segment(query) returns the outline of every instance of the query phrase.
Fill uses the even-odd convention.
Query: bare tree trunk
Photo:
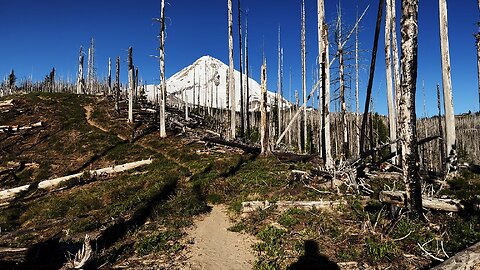
[[[135,67],[134,84],[134,90],[135,96],[135,100],[137,100],[139,95],[138,91],[139,87],[139,72],[138,67],[139,66]]]
[[[245,113],[244,106],[244,99],[243,86],[243,82],[242,75],[243,77],[242,58],[242,40],[241,19],[241,9],[240,5],[241,1],[239,0],[238,0],[238,19],[239,39],[239,53],[240,59],[239,63],[240,73],[240,116],[241,121],[240,126],[240,137],[244,137],[245,128],[244,119],[245,121],[244,114]]]
[[[476,40],[477,56],[477,72],[478,84],[479,102],[479,106],[478,110],[480,113],[480,29],[476,36],[475,35]],[[480,0],[478,0],[478,6],[480,12]],[[479,22],[478,24],[480,24]]]
[[[84,58],[83,54],[83,50],[82,46],[80,46],[79,59],[78,75],[77,80],[77,94],[83,94],[84,92],[84,85],[83,66]]]
[[[120,57],[118,56],[116,60],[116,70],[115,89],[115,109],[118,113],[120,110],[119,106],[120,94],[120,84],[119,80],[120,68]]]
[[[246,17],[245,34],[245,59],[246,79],[246,93],[245,97],[246,101],[245,100],[246,108],[246,127],[247,137],[250,137],[250,113],[249,108],[250,110],[250,104],[249,99],[250,101],[249,80],[249,67],[248,46],[248,16]]]
[[[440,150],[440,155],[441,173],[444,173],[446,168],[445,167],[445,144],[443,128],[442,122],[441,107],[441,97],[439,85],[437,83],[437,95],[438,115],[438,128],[440,139],[439,143],[440,147],[439,152]]]
[[[320,82],[318,89],[318,130],[317,134],[318,140],[318,144],[317,144],[319,156],[323,159],[323,150],[322,152],[323,146],[322,140],[323,120],[323,101],[322,103],[324,92],[324,86],[321,82],[323,78],[322,77],[322,69],[321,65],[323,65],[323,31],[322,13],[318,7],[317,10],[317,14],[318,18],[317,20],[318,48],[318,52],[317,75],[316,73],[317,79],[317,84]],[[318,0],[319,3],[322,0]]]
[[[440,33],[442,65],[442,75],[443,91],[445,111],[446,140],[447,160],[447,170],[453,169],[456,164],[456,146],[455,123],[452,92],[450,57],[449,52],[447,8],[446,0],[439,0]]]
[[[402,0],[402,17],[401,21],[402,51],[402,62],[401,60],[402,76],[400,94],[400,110],[399,121],[401,136],[402,161],[403,167],[403,178],[406,188],[406,197],[407,207],[413,214],[417,218],[423,219],[423,215],[420,179],[418,165],[418,153],[416,133],[416,123],[415,100],[417,73],[418,33],[418,0]]]
[[[391,0],[391,33],[392,41],[391,46],[392,44],[393,61],[394,95],[395,113],[397,117],[399,113],[399,105],[399,94],[401,86],[400,82],[401,76],[400,78],[399,55],[397,38],[396,23],[396,0]],[[396,157],[392,160],[396,163],[393,164],[399,164],[399,161]],[[396,146],[397,150],[400,147],[398,143]],[[399,134],[398,128],[398,124],[396,133]]]
[[[302,84],[303,102],[306,104],[307,100],[306,85],[306,38],[305,11],[305,5],[304,0],[302,0],[302,5],[301,16],[302,20],[301,25],[302,28],[301,33],[301,46],[302,68]],[[307,140],[307,112],[306,108],[307,106],[305,105],[303,108],[303,133],[304,131],[303,138],[303,152],[306,153],[307,149],[306,150]]]
[[[87,87],[89,94],[94,94],[95,71],[94,56],[95,52],[94,43],[94,37],[93,39],[92,37],[91,42],[89,49],[88,56],[87,76]]]
[[[301,132],[301,119],[299,116],[296,121],[297,123],[297,142],[298,152],[300,153],[302,152],[302,148],[301,139],[302,141]],[[298,90],[295,91],[296,104],[297,114],[299,109],[300,111],[299,104],[299,99]]]
[[[129,47],[128,54],[128,72],[129,88],[128,107],[128,123],[132,123],[134,122],[133,117],[133,99],[134,75],[134,71],[132,57],[132,47]]]
[[[277,77],[277,117],[278,137],[282,133],[281,128],[281,106],[280,101],[282,97],[281,88],[281,29],[279,25],[278,30],[278,56]]]
[[[320,127],[321,131],[320,137],[321,151],[320,151],[325,163],[326,167],[329,168],[333,166],[333,159],[331,155],[330,126],[330,115],[329,111],[330,103],[330,72],[329,61],[328,34],[328,27],[325,21],[325,15],[324,0],[317,0],[318,29],[319,63],[321,67],[321,95],[320,93],[321,101],[318,107],[321,107]]]
[[[340,101],[341,110],[340,119],[340,129],[341,129],[339,133],[341,138],[341,161],[349,158],[348,148],[349,150],[348,141],[348,133],[346,115],[345,87],[344,68],[344,58],[342,34],[342,20],[341,9],[339,6],[339,10],[337,20],[337,28],[336,33],[337,37],[337,54],[339,57],[339,65]]]
[[[231,127],[230,128],[230,136],[229,136],[232,140],[236,138],[236,115],[235,96],[234,73],[233,47],[233,23],[232,4],[232,0],[228,0],[228,15],[229,49],[229,86],[230,104],[231,108],[230,123]]]
[[[269,132],[267,114],[267,88],[266,90],[267,78],[266,61],[264,58],[263,64],[261,68],[261,103],[260,107],[261,113],[260,134],[261,138],[261,155],[270,155],[269,136]]]
[[[374,38],[374,46],[372,52],[372,57],[370,67],[369,81],[368,81],[366,98],[365,105],[364,113],[361,127],[360,138],[360,152],[364,154],[365,148],[365,143],[366,125],[368,120],[369,104],[370,106],[371,95],[373,84],[374,75],[375,71],[376,57],[378,46],[378,41],[380,32],[383,10],[383,0],[379,0],[379,4],[377,16],[376,28]]]
[[[476,34],[475,38],[476,38],[477,57],[477,71],[478,85],[479,103],[479,107],[478,111],[480,112],[480,31]]]
[[[331,152],[331,135],[330,104],[330,69],[329,54],[328,31],[328,25],[324,22],[324,43],[324,51],[323,62],[324,60],[322,76],[324,88],[325,90],[323,103],[324,105],[323,109],[324,127],[324,141],[323,139],[325,165],[327,168],[331,168],[334,166],[333,159]]]
[[[358,27],[356,27],[355,32],[356,39],[355,40],[355,102],[356,106],[355,123],[356,137],[355,135],[356,141],[356,156],[360,156],[360,137],[359,116],[359,58],[358,49],[359,45],[358,38],[359,34]],[[358,7],[357,9],[357,22],[358,20]]]
[[[108,89],[108,95],[111,95],[112,88],[111,87],[111,59],[109,56],[108,63],[108,75],[107,79]]]
[[[166,92],[165,65],[164,61],[165,53],[164,47],[165,39],[165,5],[164,0],[161,0],[160,21],[160,54],[159,58],[160,64],[160,82],[161,80],[160,89],[160,106],[159,111],[160,137],[164,138],[167,136],[166,131],[165,122],[166,122],[165,118],[166,96]]]
[[[386,9],[385,32],[385,51],[386,73],[387,99],[389,127],[390,141],[396,141],[397,134],[396,133],[396,122],[395,109],[393,100],[392,74],[392,69],[391,62],[392,64],[391,53],[391,30],[392,22],[391,17],[392,9],[391,0],[386,0]],[[396,144],[390,144],[390,151],[395,154],[396,151]],[[395,156],[392,161],[395,165]]]
[[[289,97],[292,97],[292,73],[291,68],[290,66],[289,81]],[[290,129],[288,132],[288,145],[291,146],[292,146],[292,132]],[[292,103],[289,107],[289,115],[288,120],[287,122],[291,121],[292,117],[292,113],[293,105]]]

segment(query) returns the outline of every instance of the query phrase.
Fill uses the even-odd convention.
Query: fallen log
[[[427,197],[423,196],[422,199],[422,204],[424,208],[440,211],[454,212],[458,212],[464,210],[465,206],[462,201],[453,199],[444,199]],[[381,202],[398,205],[399,206],[404,206],[405,204],[406,193],[399,191],[381,191],[379,195],[379,199]]]
[[[201,140],[205,142],[209,142],[226,146],[238,148],[245,151],[246,152],[256,154],[260,154],[260,148],[247,145],[246,144],[229,141],[217,138],[209,137],[208,136],[201,139]]]
[[[249,213],[253,212],[257,210],[265,210],[272,207],[276,207],[276,211],[283,211],[289,208],[296,208],[306,210],[312,210],[316,209],[327,210],[333,210],[335,207],[348,204],[343,200],[339,200],[337,201],[279,201],[275,202],[261,201],[252,201],[242,202],[242,206],[241,211],[243,213]]]
[[[43,125],[42,121],[25,126],[0,126],[0,132],[5,132],[3,133],[10,132],[15,132],[32,129],[33,128],[42,127]]]
[[[13,99],[8,99],[10,100],[0,101],[0,107],[12,106],[14,105],[13,103]]]
[[[17,195],[30,189],[42,189],[47,190],[52,189],[58,186],[62,183],[70,180],[78,178],[85,174],[92,176],[101,175],[105,175],[117,173],[129,170],[152,163],[151,159],[143,160],[105,168],[83,172],[70,175],[58,178],[47,180],[42,181],[38,183],[37,187],[33,187],[33,185],[25,185],[18,187],[10,189],[0,191],[0,202],[7,202],[14,199]]]
[[[474,245],[458,253],[444,262],[439,265],[435,267],[431,268],[431,270],[471,270],[480,269],[480,241]]]

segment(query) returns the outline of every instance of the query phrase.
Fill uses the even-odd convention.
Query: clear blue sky
[[[88,0],[79,1],[63,0],[0,0],[0,76],[5,76],[14,68],[19,80],[33,75],[34,80],[41,80],[54,67],[63,79],[76,77],[79,45],[88,47],[90,38],[94,37],[96,41],[96,62],[97,74],[101,77],[107,76],[107,58],[120,56],[122,60],[121,73],[122,81],[126,80],[126,62],[127,48],[132,45],[134,52],[134,64],[139,66],[141,77],[149,83],[158,83],[158,61],[150,56],[158,53],[158,24],[151,19],[159,16],[160,1]],[[198,58],[207,54],[217,58],[228,64],[227,0],[169,0],[167,6],[166,66],[167,78]],[[285,69],[284,90],[288,94],[290,66],[293,74],[293,89],[301,89],[300,46],[300,0],[260,1],[242,0],[242,10],[248,11],[249,27],[250,64],[253,78],[259,79],[263,43],[268,66],[268,89],[275,92],[277,80],[277,31],[279,24],[282,29],[282,44],[285,56],[284,65]],[[476,23],[480,18],[476,1],[462,1],[461,6],[455,1],[449,0],[449,30],[455,113],[478,110],[478,100],[476,72],[476,52],[473,35],[477,30]],[[419,20],[419,64],[417,106],[419,116],[423,115],[422,79],[425,83],[428,115],[432,115],[436,110],[436,98],[435,85],[441,81],[438,17],[438,1],[420,1]],[[345,27],[349,30],[354,23],[358,5],[359,13],[370,3],[370,9],[361,24],[360,42],[362,70],[360,74],[361,111],[363,107],[370,60],[378,1],[356,0],[342,0],[342,5]],[[312,71],[317,53],[316,0],[306,0],[307,40],[307,82],[309,89],[312,84]],[[383,22],[373,89],[375,110],[386,114],[383,30]],[[326,0],[326,17],[332,28],[339,2]],[[238,69],[238,40],[236,36],[234,41],[236,66]],[[234,0],[235,35],[237,34],[236,17],[237,1]],[[400,0],[397,0],[397,14],[400,18]],[[332,69],[332,78],[337,70]],[[353,100],[353,89],[350,95]]]

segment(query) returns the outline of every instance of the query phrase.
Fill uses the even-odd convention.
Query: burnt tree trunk
[[[371,97],[371,95],[375,70],[376,57],[378,46],[378,41],[380,32],[383,10],[383,0],[379,0],[379,4],[377,16],[376,28],[374,38],[374,44],[372,52],[372,55],[370,67],[369,81],[368,81],[366,98],[364,111],[360,135],[360,151],[362,154],[365,150],[365,143],[366,127],[368,120],[368,115]]]
[[[402,54],[401,64],[402,74],[400,94],[400,108],[399,123],[401,135],[400,139],[402,154],[403,174],[406,190],[406,206],[412,213],[415,218],[423,219],[423,213],[420,178],[418,164],[418,153],[417,142],[415,102],[417,71],[418,47],[418,0],[402,0],[401,36],[402,40],[401,44]]]
[[[267,79],[266,62],[265,59],[261,68],[261,103],[260,107],[261,113],[260,134],[261,138],[261,155],[270,155],[271,151],[270,152],[269,139],[269,134],[267,110],[267,88],[266,90]]]

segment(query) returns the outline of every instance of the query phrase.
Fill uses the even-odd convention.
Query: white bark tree
[[[317,0],[318,16],[318,23],[319,33],[318,37],[319,39],[318,43],[319,49],[319,61],[321,66],[322,84],[322,124],[323,122],[322,131],[322,157],[324,158],[325,166],[329,168],[333,167],[333,159],[331,154],[330,119],[330,64],[329,57],[328,34],[328,27],[325,21],[325,13],[324,0]]]
[[[159,59],[160,63],[160,82],[161,80],[160,88],[160,117],[159,121],[160,125],[160,137],[163,138],[167,137],[165,123],[166,122],[165,118],[166,96],[166,90],[165,67],[164,59],[165,55],[164,47],[165,39],[165,4],[164,0],[161,0],[160,19],[160,55]]]
[[[337,21],[336,37],[337,47],[337,53],[339,61],[339,76],[340,88],[339,86],[340,93],[339,93],[341,112],[340,120],[340,124],[341,132],[340,130],[341,140],[341,160],[349,159],[348,132],[346,114],[345,86],[344,69],[344,58],[342,30],[342,20],[341,7],[339,6]]]
[[[446,139],[447,161],[447,171],[454,168],[456,161],[456,145],[455,122],[454,114],[452,90],[450,58],[449,52],[448,29],[448,24],[447,5],[446,0],[439,0],[440,38],[442,65],[442,79],[444,100],[445,112]]]
[[[109,56],[108,61],[108,75],[107,79],[108,91],[108,95],[110,95],[112,90],[111,85],[111,59]]]
[[[77,91],[76,89],[77,94],[83,94],[84,92],[84,85],[83,66],[84,58],[83,54],[83,50],[82,46],[80,46],[79,59],[79,63],[77,81]]]
[[[279,137],[282,132],[281,123],[281,100],[282,96],[281,89],[281,29],[279,25],[278,30],[278,56],[277,77],[277,121],[278,133]]]
[[[134,122],[133,115],[133,100],[134,76],[134,72],[132,56],[132,47],[129,47],[128,54],[128,79],[129,83],[128,102],[128,123],[132,123]]]
[[[238,0],[238,19],[239,41],[239,56],[240,80],[240,122],[241,120],[240,127],[240,137],[244,138],[245,128],[245,111],[243,81],[243,71],[242,60],[243,56],[242,43],[242,39],[241,18],[241,0]]]
[[[229,85],[228,83],[229,88],[230,104],[231,108],[230,123],[230,139],[236,139],[236,116],[235,95],[234,72],[233,46],[233,19],[232,4],[232,0],[228,0],[228,23],[229,45]]]
[[[304,0],[302,0],[301,19],[302,19],[301,26],[301,48],[302,70],[302,86],[303,102],[305,105],[307,101],[306,84],[306,38],[305,11],[305,5]],[[304,106],[303,109],[303,133],[304,131],[303,138],[303,151],[305,154],[307,147],[306,148],[307,143],[307,113],[306,106]]]
[[[385,32],[385,51],[386,73],[386,83],[388,112],[389,128],[390,140],[391,142],[395,141],[397,136],[396,131],[396,121],[395,108],[393,99],[392,70],[391,45],[392,41],[391,40],[392,18],[391,16],[392,12],[392,6],[391,0],[385,0],[386,4],[386,9]],[[391,152],[396,153],[396,143],[391,143],[390,148]],[[395,164],[395,157],[393,161]]]
[[[120,69],[120,57],[118,56],[116,60],[116,71],[115,88],[115,109],[118,113],[120,109],[119,105],[120,95],[120,83],[119,79]]]
[[[415,102],[417,71],[418,37],[418,0],[402,0],[401,34],[402,38],[401,46],[402,50],[402,58],[401,62],[402,76],[401,80],[399,118],[400,138],[402,153],[403,174],[406,190],[406,205],[416,218],[423,218],[421,187],[418,163],[418,151],[416,133],[416,121]]]
[[[261,69],[261,103],[260,108],[261,118],[260,127],[261,155],[270,155],[269,130],[268,126],[267,105],[267,88],[266,90],[267,79],[266,60],[264,59]]]

